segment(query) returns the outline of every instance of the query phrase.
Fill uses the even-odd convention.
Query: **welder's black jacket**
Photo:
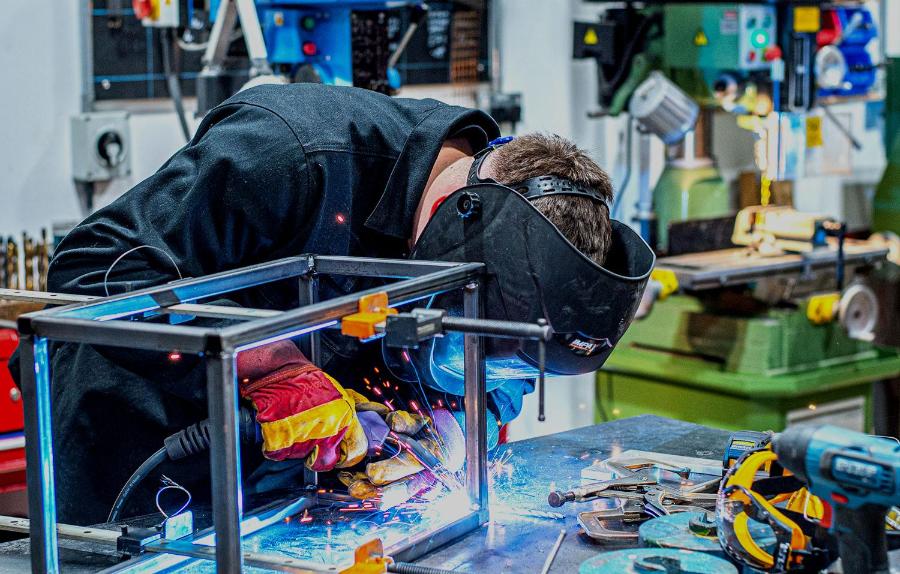
[[[149,244],[172,255],[182,275],[194,277],[304,253],[384,257],[404,257],[412,230],[414,212],[443,140],[462,131],[477,150],[500,133],[487,114],[428,100],[393,99],[370,91],[308,84],[257,87],[238,94],[209,113],[188,145],[174,155],[158,172],[77,226],[60,244],[49,269],[50,291],[98,295],[139,289],[179,278],[169,259],[154,250],[141,249],[125,257],[114,268],[104,289],[104,275],[116,258],[132,248]],[[52,363],[54,433],[59,520],[84,524],[104,521],[116,494],[134,469],[172,433],[206,417],[205,378],[197,358],[188,356],[173,365],[163,354],[122,349],[68,344],[55,348]],[[295,279],[232,300],[243,305],[284,309],[296,303],[297,284]],[[360,350],[352,343],[336,340],[325,345],[323,367],[339,378]],[[189,463],[163,470],[188,487],[209,473],[206,456]],[[326,298],[364,286],[352,278],[340,278],[323,284]],[[152,495],[158,485],[154,477],[147,490],[134,496],[141,509],[152,509]]]

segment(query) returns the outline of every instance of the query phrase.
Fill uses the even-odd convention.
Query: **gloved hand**
[[[406,500],[439,482],[457,482],[455,475],[463,466],[465,459],[463,432],[450,412],[439,408],[434,411],[434,421],[422,416],[401,411],[391,412],[377,403],[369,403],[365,408],[376,404],[382,408],[360,413],[360,417],[376,413],[385,417],[385,426],[390,427],[391,433],[384,451],[387,457],[367,464],[364,472],[342,472],[337,476],[348,488],[348,492],[353,496],[363,500],[378,497],[382,500],[382,507],[389,507]]]
[[[364,431],[357,418],[355,407],[357,397],[309,361],[291,341],[281,341],[241,353],[236,357],[241,396],[251,401],[257,412],[256,416],[261,428],[264,455],[271,460],[307,458],[307,466],[316,471],[330,470],[336,466],[351,466],[361,461],[367,451],[367,441]]]
[[[425,425],[425,418],[402,411],[391,412],[386,406],[371,402],[367,398],[351,389],[345,389],[333,378],[314,365],[289,341],[282,341],[240,353],[237,362],[241,396],[250,401],[257,412],[256,417],[261,429],[264,456],[272,460],[306,458],[306,464],[311,470],[322,471],[353,466],[378,451],[388,434],[389,427],[400,433],[416,433]]]

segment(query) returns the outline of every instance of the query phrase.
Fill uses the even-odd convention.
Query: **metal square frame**
[[[241,545],[242,494],[238,424],[239,401],[235,357],[243,350],[308,333],[310,359],[317,363],[319,352],[318,330],[338,323],[345,316],[357,312],[360,296],[386,291],[390,304],[396,306],[455,289],[463,289],[465,319],[483,319],[481,288],[485,266],[480,263],[454,263],[310,255],[303,255],[196,278],[191,278],[126,294],[97,299],[28,314],[19,318],[22,390],[24,399],[32,571],[38,574],[59,572],[53,456],[48,340],[196,354],[203,358],[207,376],[207,397],[211,429],[210,457],[214,529],[216,534],[215,556],[218,573],[241,572],[243,561]],[[402,547],[391,549],[396,558],[409,560],[483,525],[488,519],[485,362],[482,335],[466,332],[464,338],[466,439],[466,487],[471,507],[463,517],[436,530],[412,538]],[[290,278],[298,279],[300,307],[286,311],[235,308],[199,304],[195,301]],[[400,279],[388,285],[319,302],[318,275],[338,275]],[[161,314],[174,314],[237,319],[244,322],[221,328],[122,321],[116,319],[143,318]],[[209,547],[172,544],[169,550],[175,554],[209,557]]]

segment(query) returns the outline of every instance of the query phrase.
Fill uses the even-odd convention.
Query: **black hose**
[[[184,108],[183,99],[178,76],[173,70],[171,49],[175,39],[171,28],[164,28],[160,34],[160,42],[164,72],[168,92],[174,104],[176,112],[182,132],[186,141],[190,141],[191,135]]]
[[[111,523],[117,520],[128,497],[137,485],[152,471],[168,458],[168,455],[165,447],[158,450],[141,464],[124,485],[118,495],[107,518],[107,522]]]
[[[439,568],[430,567],[401,562],[388,564],[387,569],[388,572],[399,574],[458,574],[452,571]]]

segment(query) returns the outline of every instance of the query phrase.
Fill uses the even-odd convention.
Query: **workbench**
[[[578,535],[577,512],[586,510],[587,505],[570,505],[557,509],[550,508],[545,499],[552,488],[565,488],[579,483],[581,470],[593,462],[630,449],[715,459],[722,457],[728,432],[698,425],[650,415],[644,415],[500,446],[500,452],[510,451],[508,464],[512,470],[505,479],[498,479],[491,500],[492,521],[480,529],[426,556],[418,564],[472,573],[538,572],[562,529],[568,532],[550,571],[554,573],[574,573],[582,562],[609,548],[593,544]],[[93,572],[115,564],[115,553],[83,543],[63,541],[60,556],[64,572],[81,573]],[[28,540],[0,543],[0,574],[28,572]],[[542,517],[559,511],[565,518]]]

